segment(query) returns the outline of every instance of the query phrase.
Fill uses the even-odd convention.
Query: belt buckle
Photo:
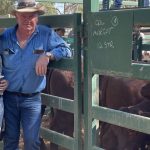
[[[27,97],[31,97],[34,96],[34,93],[29,93],[25,94]]]
[[[31,96],[35,94],[32,93],[20,93],[20,96],[27,97],[33,97]]]

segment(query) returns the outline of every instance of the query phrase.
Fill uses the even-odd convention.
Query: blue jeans
[[[6,124],[5,128],[4,141],[4,150],[19,150],[18,148],[20,132],[20,125],[21,125],[23,130],[24,146],[25,150],[39,150],[40,148],[39,134],[41,119],[41,96],[40,94],[34,95],[36,96],[30,97],[19,96],[12,94],[4,93],[4,115]]]

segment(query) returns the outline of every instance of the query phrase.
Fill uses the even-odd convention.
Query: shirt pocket
[[[38,61],[39,57],[45,53],[45,50],[42,48],[35,48],[32,53],[32,63],[34,67],[33,67],[34,69],[37,61]]]
[[[12,70],[16,69],[19,65],[20,59],[21,59],[20,54],[18,54],[12,49],[5,49],[2,54],[3,67],[6,69]]]

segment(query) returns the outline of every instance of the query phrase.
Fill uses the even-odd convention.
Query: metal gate
[[[97,147],[94,140],[95,124],[95,120],[99,120],[119,126],[124,127],[145,133],[150,134],[150,119],[145,117],[131,114],[99,106],[95,103],[96,97],[94,98],[92,91],[92,82],[93,74],[97,75],[105,75],[116,76],[129,77],[141,79],[150,80],[150,64],[147,64],[136,61],[132,61],[132,37],[133,27],[137,25],[144,26],[149,26],[150,24],[149,16],[150,10],[149,8],[143,8],[139,9],[134,9],[114,10],[95,12],[88,12],[87,23],[87,44],[85,45],[84,60],[85,68],[84,81],[85,85],[84,92],[84,106],[85,118],[84,116],[85,124],[85,150],[98,150],[102,148]],[[122,39],[119,37],[123,37]],[[94,82],[97,80],[96,78]]]
[[[99,101],[97,96],[94,96],[92,91],[97,90],[97,82],[99,74],[110,75],[114,75],[126,77],[132,77],[142,79],[150,80],[150,65],[137,62],[133,62],[131,58],[132,40],[132,36],[133,26],[138,24],[143,26],[150,25],[150,20],[148,20],[150,12],[149,8],[134,9],[128,10],[116,10],[102,11],[98,11],[99,0],[89,1],[84,0],[83,3],[84,8],[83,17],[83,24],[84,30],[83,34],[84,40],[84,116],[84,131],[85,135],[84,144],[84,150],[97,150],[102,149],[95,146],[95,140],[94,136],[96,127],[95,124],[95,120],[99,120],[107,122],[113,124],[118,125],[142,132],[150,134],[150,119],[110,109],[101,107],[94,102]],[[82,150],[81,141],[81,111],[82,107],[81,98],[81,32],[81,14],[72,14],[70,15],[44,16],[40,18],[40,24],[44,24],[53,27],[70,27],[74,29],[74,55],[72,59],[67,59],[59,61],[49,65],[51,67],[66,70],[70,70],[74,72],[75,76],[74,97],[74,101],[67,99],[50,95],[43,94],[43,103],[51,107],[57,108],[74,114],[74,137],[69,137],[65,135],[49,130],[50,129],[41,128],[41,134],[43,138],[51,141],[59,145],[72,150]],[[0,27],[8,27],[14,25],[15,21],[13,18],[5,19],[1,19]],[[120,42],[120,36],[124,37]],[[93,74],[95,75],[93,78]]]
[[[74,101],[67,99],[50,95],[43,94],[43,103],[47,105],[48,106],[60,109],[74,114],[74,136],[73,138],[44,128],[41,128],[41,135],[46,139],[52,141],[52,142],[69,149],[74,150],[80,150],[81,148],[81,123],[80,125],[81,119],[81,113],[82,109],[81,98],[81,50],[81,40],[80,36],[81,32],[81,14],[72,14],[68,15],[64,15],[48,16],[43,16],[39,18],[39,23],[42,24],[52,27],[56,28],[59,27],[72,28],[74,33],[73,56],[71,59],[64,59],[60,61],[52,63],[48,66],[51,68],[55,68],[65,70],[69,70],[74,72]],[[15,24],[15,19],[13,18],[0,18],[1,22],[0,27],[2,28],[6,28],[11,26]]]
[[[53,27],[64,27],[73,28],[74,34],[74,41],[73,52],[74,56],[70,59],[62,60],[58,62],[54,62],[49,65],[50,68],[57,68],[57,69],[73,71],[74,73],[74,101],[60,97],[58,97],[51,95],[43,94],[43,103],[47,105],[48,106],[52,107],[68,112],[73,113],[74,117],[74,137],[70,137],[48,129],[46,128],[41,128],[41,134],[43,138],[61,146],[62,146],[71,150],[80,150],[82,149],[81,140],[81,123],[80,125],[81,119],[82,108],[81,93],[81,36],[81,15],[79,14],[71,14],[73,15],[52,16],[41,18],[42,23],[47,24],[47,20],[49,20],[50,25]]]

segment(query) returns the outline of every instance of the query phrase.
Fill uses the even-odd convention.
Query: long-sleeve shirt
[[[35,66],[37,60],[41,54],[34,54],[34,50],[41,50],[50,51],[54,56],[56,60],[58,60],[64,57],[71,57],[71,52],[67,45],[62,38],[61,38],[50,28],[41,25],[37,25],[35,32],[32,35],[28,40],[26,46],[23,48],[20,47],[16,35],[17,26],[7,29],[0,37],[0,52],[2,56],[3,62],[3,67],[2,72],[6,80],[8,80],[9,84],[7,88],[8,91],[16,92],[29,93],[41,92],[45,87],[46,83],[46,77],[44,76],[40,76],[36,75]]]

